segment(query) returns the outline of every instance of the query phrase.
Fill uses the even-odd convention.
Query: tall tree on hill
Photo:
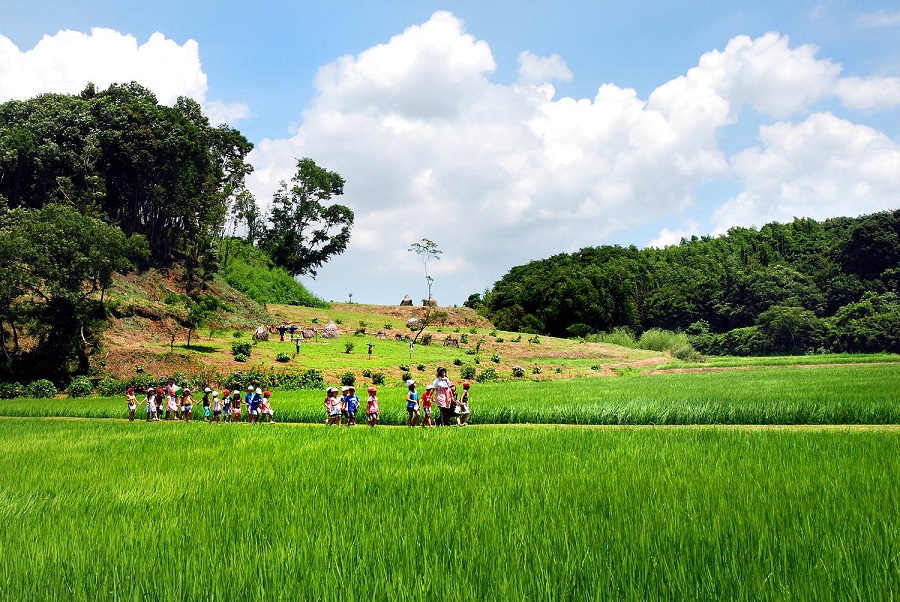
[[[349,241],[354,218],[354,211],[343,205],[327,203],[335,196],[342,196],[345,180],[339,174],[320,167],[312,159],[305,158],[298,160],[296,173],[289,184],[283,181],[274,196],[269,218],[270,225],[262,246],[268,253],[275,264],[284,268],[294,276],[307,274],[315,277],[318,269],[329,259],[344,252]]]

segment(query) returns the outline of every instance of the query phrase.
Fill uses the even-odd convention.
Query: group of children
[[[464,381],[462,397],[458,397],[456,386],[446,377],[446,368],[438,368],[438,378],[432,384],[428,384],[421,398],[421,413],[419,396],[415,380],[411,379],[406,382],[408,388],[407,399],[407,426],[412,427],[417,425],[421,419],[421,427],[446,426],[467,426],[470,414],[469,403],[470,382]],[[340,391],[335,387],[328,388],[323,404],[327,415],[327,425],[341,425],[345,419],[347,426],[355,426],[357,412],[361,404],[353,386],[344,386]],[[377,424],[380,413],[376,387],[371,386],[367,388],[366,413],[367,424],[372,428]],[[439,413],[432,421],[432,410],[434,405],[438,405]]]
[[[201,401],[204,413],[204,421],[211,423],[228,422],[240,422],[242,418],[242,405],[246,405],[248,423],[258,423],[262,417],[270,423],[274,423],[274,413],[271,406],[271,393],[248,385],[246,395],[242,397],[240,389],[229,390],[225,389],[220,399],[219,392],[206,387]],[[170,379],[164,388],[148,388],[144,399],[138,402],[133,388],[128,388],[126,397],[129,413],[129,420],[133,422],[138,403],[146,405],[146,422],[160,421],[164,411],[164,420],[174,419],[189,422],[193,413],[193,408],[196,403],[188,387],[180,388],[175,386],[174,380]]]
[[[470,382],[464,381],[462,395],[458,396],[456,387],[447,377],[447,369],[440,367],[434,382],[427,385],[420,399],[415,380],[407,380],[407,426],[414,427],[421,421],[421,427],[444,426],[466,426],[470,415],[469,402]],[[259,423],[261,418],[275,424],[270,392],[249,385],[243,398],[239,389],[224,390],[221,399],[218,392],[206,387],[201,402],[206,423],[240,422],[242,418],[242,404],[247,406],[248,423]],[[180,388],[170,379],[164,388],[148,388],[142,401],[138,402],[133,388],[128,388],[126,399],[129,412],[129,420],[133,422],[138,403],[146,406],[146,422],[159,421],[172,419],[189,422],[196,403],[188,387]],[[335,387],[328,388],[324,402],[328,425],[341,425],[345,419],[348,426],[356,425],[356,415],[362,403],[353,386],[344,386],[341,391]],[[376,387],[369,386],[365,409],[367,424],[372,428],[378,423],[380,413]],[[435,404],[440,412],[432,420],[432,409]]]

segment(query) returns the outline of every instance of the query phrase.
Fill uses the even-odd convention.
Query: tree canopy
[[[338,173],[324,169],[307,157],[297,161],[297,171],[289,184],[283,181],[274,196],[269,218],[270,223],[263,246],[276,265],[284,268],[294,276],[308,274],[315,277],[318,269],[331,257],[344,252],[349,241],[354,218],[354,211],[343,205],[327,203],[334,197],[342,195],[345,181]]]
[[[900,210],[853,218],[836,218],[822,222],[800,218],[786,224],[772,223],[760,228],[731,228],[725,236],[694,238],[663,249],[610,246],[587,248],[514,267],[479,300],[478,308],[500,328],[560,336],[583,336],[624,327],[639,333],[652,328],[694,332],[696,346],[709,353],[802,353],[814,350],[855,351],[900,350],[900,335],[885,335],[900,316]],[[854,320],[846,317],[861,312],[863,317]]]

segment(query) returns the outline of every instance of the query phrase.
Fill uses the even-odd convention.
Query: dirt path
[[[466,428],[482,429],[491,428],[524,429],[550,428],[605,430],[712,430],[716,429],[734,431],[836,431],[900,433],[900,424],[818,424],[794,425],[721,424],[661,425],[585,425],[542,423],[508,423],[504,424],[473,424]],[[48,417],[0,416],[1,421],[34,421],[38,420],[76,422],[96,421],[120,423],[128,423],[127,418]],[[275,428],[316,427],[327,428],[323,423],[303,423],[281,422],[271,425],[261,424],[259,428]],[[247,423],[216,425],[226,428],[245,428],[251,426]],[[377,429],[409,429],[402,425],[379,425]],[[201,420],[193,420],[190,424],[207,425]],[[143,423],[147,421],[135,419],[134,424]],[[357,430],[365,430],[365,425],[361,425]],[[173,425],[179,421],[168,421]]]

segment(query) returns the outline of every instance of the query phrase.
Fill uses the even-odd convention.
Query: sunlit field
[[[335,429],[300,425],[218,428],[170,423],[149,428],[113,421],[0,419],[0,548],[5,552],[0,574],[3,599],[181,599],[516,599],[893,599],[900,593],[900,436],[885,427],[850,430],[686,428],[487,427],[476,429]]]
[[[614,378],[582,378],[543,382],[511,381],[504,383],[474,383],[471,392],[472,424],[511,423],[598,424],[900,424],[900,368],[895,364],[790,367],[687,373],[638,374]],[[126,416],[124,397],[118,398],[52,399],[26,399],[0,400],[0,416],[68,416],[122,418]],[[323,391],[276,392],[272,395],[276,421],[318,423],[324,420]],[[378,388],[383,424],[405,424],[405,387],[388,386]],[[359,390],[364,392],[365,383],[358,383]],[[144,416],[139,408],[137,418]]]

